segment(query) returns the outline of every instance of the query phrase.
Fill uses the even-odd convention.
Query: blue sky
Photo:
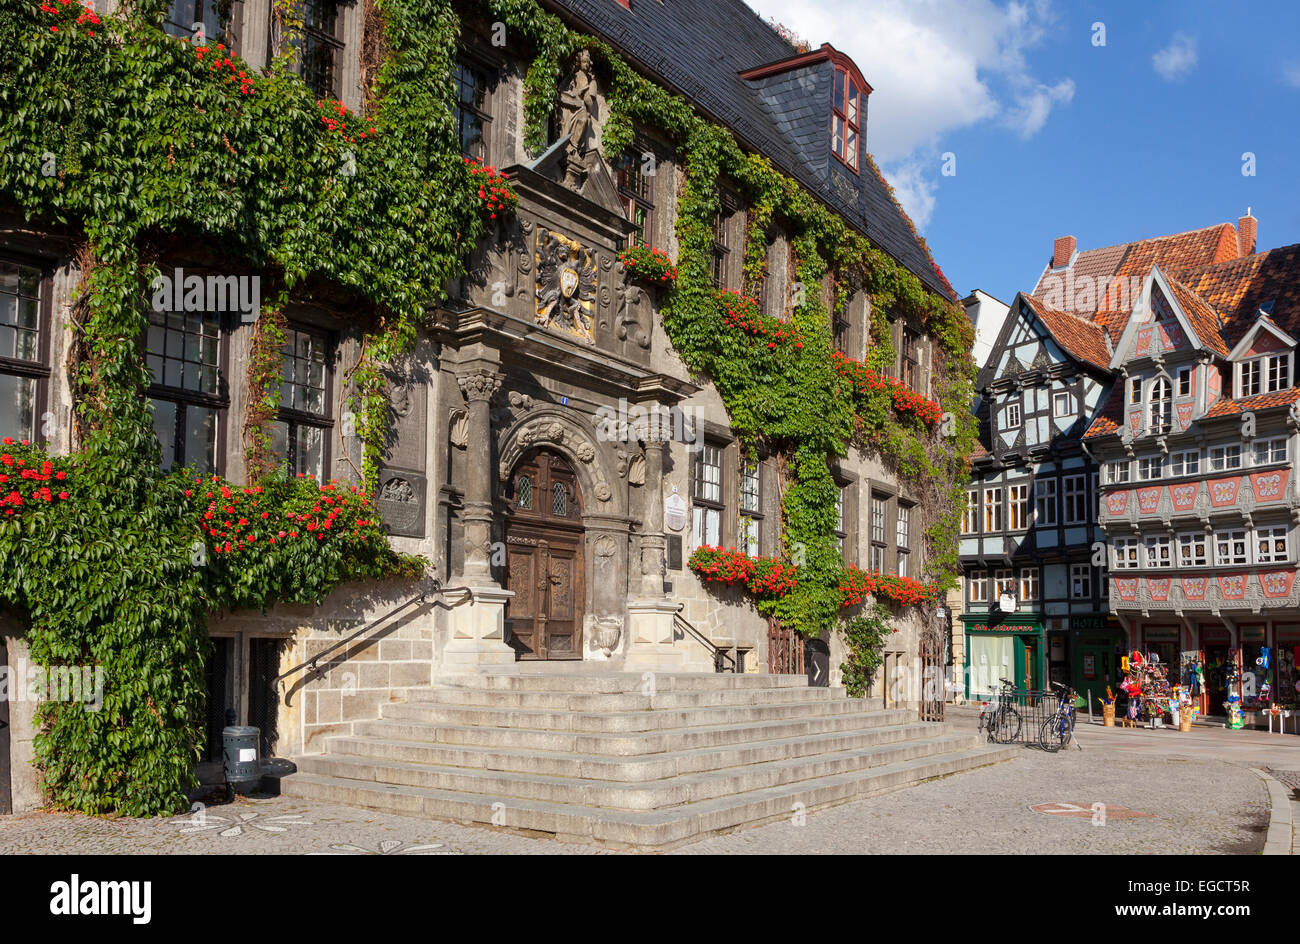
[[[869,103],[867,142],[953,285],[962,294],[979,287],[1009,302],[1017,290],[1031,290],[1057,236],[1076,235],[1081,250],[1238,220],[1250,206],[1258,219],[1260,248],[1300,243],[1300,4],[1290,2],[1144,2],[1084,3],[978,0],[747,0],[760,14],[788,25],[815,46],[826,40],[853,57],[874,90]],[[1245,151],[1255,154],[1255,176],[1242,175]],[[1105,46],[1094,45],[1095,23],[1104,24]],[[946,154],[955,156],[955,175],[942,174]]]

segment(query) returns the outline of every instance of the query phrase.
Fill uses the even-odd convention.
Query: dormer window
[[[1149,432],[1158,435],[1168,431],[1172,424],[1172,390],[1169,380],[1164,377],[1159,377],[1151,384],[1149,412]]]
[[[859,141],[861,118],[862,92],[847,70],[838,68],[834,72],[833,120],[832,127],[832,149],[834,154],[856,173],[859,165]]]
[[[1282,390],[1290,387],[1291,361],[1290,353],[1268,355],[1243,361],[1238,366],[1238,398],[1244,398]]]

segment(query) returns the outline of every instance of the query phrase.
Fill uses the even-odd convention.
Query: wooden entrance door
[[[581,498],[576,476],[565,459],[550,450],[537,449],[523,455],[508,481],[508,514],[506,530],[506,587],[515,593],[507,606],[506,619],[511,641],[521,660],[581,660],[585,592]]]

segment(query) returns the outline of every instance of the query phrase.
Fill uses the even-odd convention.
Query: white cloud
[[[1169,45],[1153,54],[1152,59],[1153,69],[1166,80],[1177,80],[1190,72],[1197,65],[1198,59],[1197,39],[1187,34],[1178,31],[1173,37]]]
[[[919,231],[927,226],[936,205],[936,184],[934,178],[925,173],[932,168],[924,165],[921,160],[907,160],[897,164],[881,168],[886,179],[894,190],[894,194]]]
[[[1285,67],[1283,71],[1283,81],[1288,85],[1293,87],[1300,88],[1300,63],[1296,63]]]
[[[815,46],[827,41],[853,58],[874,90],[868,105],[868,147],[877,158],[888,163],[901,160],[924,146],[936,144],[940,134],[992,120],[1028,137],[1041,128],[1053,106],[1069,103],[1074,85],[1068,78],[1048,85],[1034,75],[1025,60],[1025,51],[1040,43],[1055,21],[1049,0],[1011,0],[1002,4],[989,0],[839,0],[747,0],[758,13],[791,27]]]
[[[938,169],[938,142],[943,134],[982,123],[994,123],[1022,138],[1030,138],[1044,126],[1054,109],[1071,102],[1075,84],[1068,78],[1040,79],[1027,64],[1026,55],[1057,23],[1049,0],[820,0],[746,0],[762,16],[776,19],[816,46],[828,41],[855,60],[873,91],[868,101],[867,149],[884,165],[886,175],[920,229],[934,211]]]

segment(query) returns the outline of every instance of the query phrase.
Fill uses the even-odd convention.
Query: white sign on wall
[[[677,487],[673,486],[672,493],[664,501],[664,518],[666,527],[675,532],[680,532],[684,527],[687,519],[686,514],[687,504],[681,496],[677,494]]]

